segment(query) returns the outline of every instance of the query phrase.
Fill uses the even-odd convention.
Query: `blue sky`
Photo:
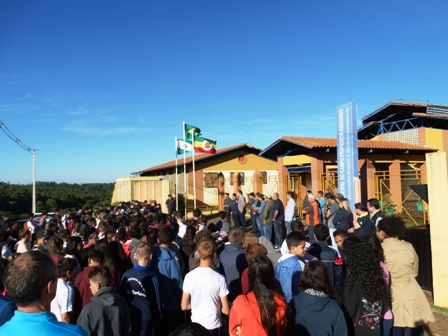
[[[182,137],[182,121],[199,126],[204,137],[217,140],[218,149],[244,142],[264,149],[282,135],[336,137],[336,106],[352,101],[358,104],[358,120],[390,100],[417,101],[448,105],[448,22],[446,18],[448,1],[382,1],[264,1],[170,0],[160,1],[0,0],[0,120],[27,145],[37,149],[37,180],[75,183],[112,182],[133,172],[174,159],[174,136]],[[31,183],[31,155],[0,132],[0,181],[15,183]]]

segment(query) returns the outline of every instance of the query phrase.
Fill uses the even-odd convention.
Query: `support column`
[[[324,165],[323,160],[319,157],[311,157],[311,189],[315,195],[318,192],[316,191],[323,190],[323,186],[321,186],[321,178],[324,171]]]
[[[367,199],[374,198],[376,197],[375,192],[375,175],[376,169],[374,165],[370,159],[366,158],[366,175]]]
[[[238,171],[235,171],[233,178],[233,182],[234,192],[236,195],[239,190],[239,175]]]
[[[220,211],[224,210],[224,206],[223,204],[224,200],[225,188],[224,176],[221,171],[218,175],[218,208]]]
[[[287,179],[288,173],[287,169],[283,164],[283,159],[284,158],[281,157],[277,158],[278,168],[278,191],[279,197],[282,202],[286,207],[286,201],[287,201],[286,197],[287,187]]]
[[[261,187],[261,173],[258,169],[254,171],[253,178],[253,191],[254,193],[261,192],[262,188]]]
[[[448,198],[448,156],[447,152],[438,152],[426,154],[426,159],[428,175],[428,194],[430,205],[429,209],[431,221],[430,233],[432,257],[433,285],[434,305],[441,307],[448,308],[448,292],[446,289],[446,279],[448,279],[448,269],[446,266],[446,257],[448,254],[448,230],[446,230],[446,201]]]
[[[389,167],[389,171],[390,183],[389,181],[391,195],[390,196],[392,201],[396,206],[396,213],[401,213],[402,209],[402,196],[401,173],[401,167],[399,159],[394,159],[393,163]]]

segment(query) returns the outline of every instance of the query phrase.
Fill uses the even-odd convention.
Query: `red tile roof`
[[[366,140],[358,140],[358,148],[371,149],[388,149],[407,150],[436,151],[438,150],[422,146],[415,145],[396,141],[388,141]],[[337,142],[336,138],[321,138],[301,137],[287,136],[283,136],[279,139],[282,139],[310,149],[317,148],[333,148],[337,147]]]
[[[247,147],[260,153],[261,149],[251,146],[247,144],[240,144],[220,149],[217,149],[215,154],[205,154],[203,153],[199,154],[195,154],[195,162],[199,162],[205,159],[211,158],[211,157],[224,154],[229,152],[235,150],[246,147]],[[175,167],[177,161],[173,160],[159,165],[144,169],[143,170],[131,173],[132,174],[138,174]],[[183,165],[183,156],[178,156],[178,165]],[[187,165],[193,160],[192,156],[188,156],[185,161]]]

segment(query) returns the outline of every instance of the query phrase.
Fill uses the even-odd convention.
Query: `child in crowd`
[[[326,335],[343,336],[347,335],[347,328],[343,313],[337,302],[331,297],[332,291],[325,266],[318,260],[312,260],[306,264],[305,268],[300,278],[299,287],[301,291],[298,295],[293,296],[289,306],[290,308],[290,316],[286,335],[306,335],[313,336]]]
[[[280,283],[287,302],[291,300],[292,296],[299,293],[299,280],[305,264],[298,258],[304,256],[306,251],[305,240],[305,235],[300,232],[292,232],[287,236],[286,240],[289,251],[289,253],[284,255],[279,259],[275,269],[275,276]]]
[[[93,295],[91,302],[86,305],[82,310],[77,322],[89,335],[101,335],[120,336],[132,334],[132,328],[128,309],[126,301],[111,286],[112,279],[108,267],[95,267],[89,274],[90,287]]]
[[[327,269],[327,272],[332,289],[340,294],[342,287],[341,279],[342,269],[342,258],[340,258],[338,252],[332,247],[328,246],[327,240],[329,237],[329,228],[322,224],[317,224],[314,229],[314,237],[316,242],[312,244],[308,251],[309,254],[314,256],[324,264]]]
[[[186,275],[184,282],[181,306],[183,310],[191,310],[191,320],[200,324],[210,331],[212,335],[219,335],[219,330],[221,326],[221,313],[229,315],[229,306],[227,298],[228,291],[225,279],[222,275],[212,270],[211,266],[216,250],[214,242],[208,238],[199,242],[198,247],[198,252],[200,260],[200,266]]]

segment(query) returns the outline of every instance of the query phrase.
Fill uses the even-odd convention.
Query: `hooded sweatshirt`
[[[276,279],[280,282],[286,301],[289,302],[293,295],[299,294],[299,282],[300,276],[304,268],[304,263],[300,260],[298,256],[289,253],[284,255],[279,259],[275,269],[275,275]]]
[[[348,332],[346,322],[342,311],[337,302],[326,295],[322,291],[306,290],[294,296],[289,304],[290,314],[288,321],[288,326],[286,335],[298,335],[321,336],[329,335],[338,336],[346,336]]]
[[[78,319],[77,324],[83,328],[90,335],[115,335],[120,336],[131,335],[132,333],[131,323],[127,304],[124,298],[119,295],[113,288],[104,286],[100,288],[98,292],[92,297],[91,302],[84,307]]]

